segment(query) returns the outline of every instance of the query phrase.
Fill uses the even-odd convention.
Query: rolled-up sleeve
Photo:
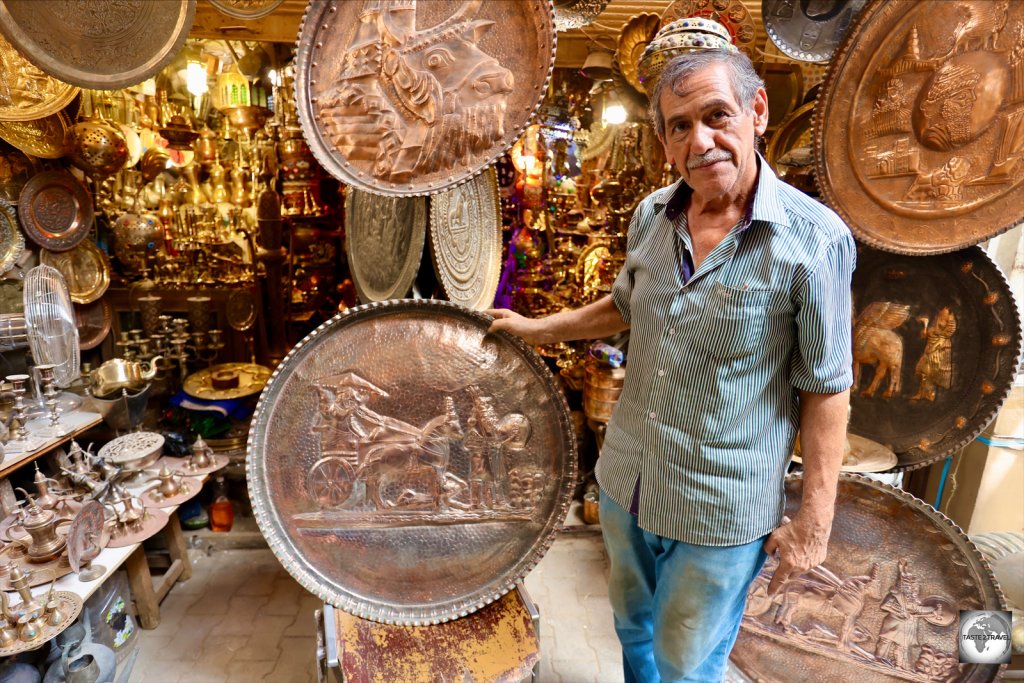
[[[842,391],[852,386],[851,293],[851,279],[856,260],[856,246],[848,232],[839,236],[828,248],[796,292],[797,310],[795,320],[797,331],[797,343],[791,362],[791,381],[795,388],[812,393],[829,394]]]

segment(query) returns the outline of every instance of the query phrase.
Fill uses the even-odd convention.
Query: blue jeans
[[[638,527],[636,518],[607,496],[601,495],[600,522],[610,562],[609,594],[617,633],[622,647],[625,683],[720,682],[724,677],[728,657],[737,636],[749,586],[764,564],[763,538],[744,545],[719,547],[691,545],[646,532]]]

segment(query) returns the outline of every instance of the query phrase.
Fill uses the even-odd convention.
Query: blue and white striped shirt
[[[626,261],[613,287],[612,299],[631,330],[625,385],[609,425],[596,474],[603,493],[628,508],[639,478],[638,525],[646,531],[692,544],[731,545],[747,543],[776,529],[784,510],[784,478],[799,420],[798,390],[827,394],[845,390],[852,384],[850,283],[855,262],[855,244],[847,227],[834,212],[777,179],[766,162],[758,156],[759,176],[749,219],[736,225],[687,279],[683,265],[692,247],[684,210],[692,190],[681,181],[652,193],[637,208],[629,229]]]

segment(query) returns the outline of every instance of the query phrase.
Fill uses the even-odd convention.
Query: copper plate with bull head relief
[[[917,255],[948,252],[979,243],[1022,221],[1024,212],[1024,2],[1004,0],[963,0],[931,2],[873,0],[863,11],[829,65],[816,109],[814,141],[818,182],[824,199],[844,218],[859,239],[879,249]]]
[[[481,172],[516,140],[540,104],[554,63],[555,37],[552,0],[517,0],[513,2],[485,2],[481,0],[335,0],[310,3],[303,18],[296,60],[296,100],[300,123],[309,146],[322,165],[343,183],[375,193],[406,196],[430,194],[458,184]]]
[[[536,353],[514,336],[487,333],[490,318],[447,302],[419,300],[381,303],[354,308],[328,321],[299,343],[278,366],[261,397],[252,421],[247,457],[249,488],[258,524],[281,563],[306,589],[347,612],[375,621],[413,625],[440,623],[468,614],[508,592],[541,558],[568,510],[575,473],[575,443],[567,406],[553,376]]]
[[[423,253],[428,219],[425,197],[384,197],[348,187],[346,194],[345,228],[346,232],[346,252],[351,275],[361,302],[366,303],[401,298],[408,294],[415,280]]]
[[[958,610],[1005,610],[1005,601],[988,565],[976,547],[952,521],[922,501],[902,491],[859,475],[841,474],[828,556],[823,564],[786,582],[774,597],[765,590],[778,562],[770,557],[750,589],[741,629],[730,660],[750,679],[767,683],[818,683],[825,681],[952,683],[983,683],[997,679],[1000,666],[958,663]],[[799,505],[804,480],[797,474],[787,479],[787,515],[793,517]]]
[[[896,469],[916,469],[946,457],[969,443],[993,420],[1009,394],[1019,363],[1021,348],[1021,320],[1012,292],[1002,273],[980,247],[932,257],[911,257],[860,247],[852,285],[854,314],[853,325],[854,383],[851,392],[851,432],[883,444],[895,451],[900,461]]]

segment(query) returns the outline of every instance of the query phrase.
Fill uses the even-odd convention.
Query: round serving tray
[[[100,299],[90,304],[75,306],[76,323],[79,334],[79,350],[91,350],[104,341],[111,329],[113,317],[113,308],[106,299]]]
[[[72,249],[62,252],[53,252],[46,249],[40,249],[40,263],[51,266],[59,271],[64,278],[72,302],[78,304],[89,304],[98,300],[108,289],[110,282],[110,265],[106,255],[90,240],[84,240]]]
[[[262,391],[271,374],[271,370],[264,366],[252,363],[226,363],[213,366],[189,375],[185,380],[183,390],[192,397],[208,400],[224,400],[235,399],[253,395]],[[222,373],[237,376],[238,382],[236,386],[219,388],[214,385],[214,377]]]
[[[426,198],[384,197],[350,188],[346,192],[345,216],[346,250],[350,272],[361,303],[369,303],[405,297],[414,283],[422,257],[428,221]]]
[[[808,0],[762,0],[762,19],[769,39],[782,53],[795,60],[809,62],[827,62],[849,30],[852,22],[868,0],[845,0],[812,5]]]
[[[30,239],[37,244],[52,251],[66,251],[72,249],[85,239],[93,223],[93,202],[88,190],[69,173],[64,171],[45,171],[32,177],[24,186],[19,197],[18,212],[22,227]]]
[[[379,622],[421,625],[444,622],[471,613],[509,591],[541,558],[567,511],[575,475],[575,442],[566,402],[545,363],[521,340],[502,333],[486,334],[491,318],[445,302],[418,299],[356,307],[328,321],[299,343],[279,365],[261,397],[252,421],[247,458],[250,494],[258,524],[281,563],[306,589],[347,612]]]
[[[71,120],[65,111],[59,111],[39,119],[7,121],[0,120],[0,137],[26,154],[45,159],[57,159],[63,157],[67,150],[64,143],[67,131],[71,126]]]

